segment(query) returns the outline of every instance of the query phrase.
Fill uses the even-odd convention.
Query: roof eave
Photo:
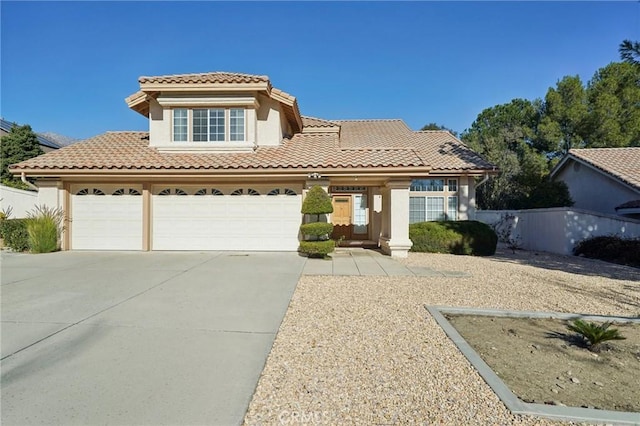
[[[235,83],[202,83],[140,83],[140,90],[144,92],[152,92],[159,91],[166,92],[190,92],[213,91],[264,91],[269,92],[271,87],[269,82]]]

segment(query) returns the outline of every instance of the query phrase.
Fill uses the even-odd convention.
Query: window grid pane
[[[440,192],[444,191],[444,187],[445,181],[444,179],[416,179],[412,181],[410,188],[411,191],[429,191]]]
[[[426,208],[426,221],[434,221],[445,220],[444,201],[444,197],[427,197]]]
[[[193,109],[193,140],[197,142],[204,141],[208,141],[208,110],[204,109]]]
[[[188,128],[187,119],[187,109],[175,109],[173,112],[174,116],[173,123],[173,140],[180,142],[187,142],[187,133]]]
[[[448,207],[447,220],[457,221],[458,201],[458,197],[454,196],[450,196],[452,197],[448,197]]]
[[[235,108],[230,110],[230,141],[245,141],[245,124],[244,109]]]
[[[425,197],[410,197],[410,211],[409,222],[412,223],[425,222]]]
[[[224,109],[209,109],[209,141],[225,141],[225,124]]]
[[[448,182],[448,191],[452,192],[456,192],[458,190],[457,187],[457,180],[455,179],[449,179]]]

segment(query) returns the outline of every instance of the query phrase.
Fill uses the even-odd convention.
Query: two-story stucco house
[[[494,174],[494,168],[447,131],[411,131],[402,120],[325,120],[301,116],[296,98],[273,87],[267,76],[217,72],[139,78],[140,90],[125,100],[131,109],[149,119],[149,132],[109,132],[13,166],[13,173],[35,178],[40,189],[40,202],[64,208],[67,224],[63,239],[63,249],[170,250],[298,250],[300,211],[305,189],[320,184],[331,194],[335,211],[329,219],[337,226],[334,237],[375,243],[392,256],[405,256],[411,245],[407,230],[410,222],[444,219],[458,220],[474,218],[475,178]]]

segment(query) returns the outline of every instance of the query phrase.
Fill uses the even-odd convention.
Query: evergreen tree
[[[29,125],[18,126],[14,124],[9,133],[0,139],[0,164],[1,168],[0,175],[3,184],[14,187],[23,188],[24,186],[20,179],[13,176],[9,171],[8,166],[43,154],[36,135]]]

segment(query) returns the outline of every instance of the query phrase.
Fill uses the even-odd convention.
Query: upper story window
[[[178,142],[244,142],[246,139],[246,127],[245,108],[199,108],[195,109],[177,108],[173,110],[173,141]]]

